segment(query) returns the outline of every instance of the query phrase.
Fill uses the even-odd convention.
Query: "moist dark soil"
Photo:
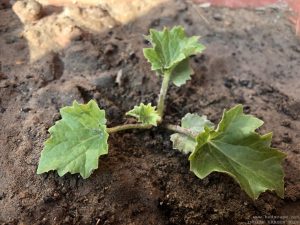
[[[158,16],[167,7],[162,5],[140,18],[97,35],[89,34],[73,41],[70,46],[57,53],[50,53],[35,63],[29,63],[29,49],[26,41],[19,35],[23,27],[10,8],[0,9],[0,124],[0,224],[103,224],[107,225],[132,224],[176,224],[180,225],[211,224],[227,225],[240,224],[272,224],[272,216],[285,216],[286,221],[299,214],[300,210],[300,63],[300,41],[295,35],[292,27],[280,9],[248,10],[244,9],[234,10],[213,7],[202,9],[184,3],[172,5],[174,13],[167,17]],[[251,200],[232,178],[223,174],[214,173],[201,180],[189,171],[188,157],[172,149],[169,132],[159,127],[150,130],[121,132],[111,135],[109,139],[109,154],[99,159],[99,168],[86,180],[76,175],[58,176],[56,171],[36,176],[37,165],[44,141],[49,137],[48,128],[59,119],[59,108],[70,104],[75,100],[84,103],[94,98],[101,108],[105,109],[109,127],[119,124],[132,122],[124,113],[140,102],[156,104],[161,79],[150,71],[150,66],[143,57],[141,49],[149,44],[142,37],[151,28],[182,24],[189,35],[202,35],[201,41],[208,47],[203,54],[192,57],[191,62],[195,73],[187,84],[179,88],[171,86],[168,94],[165,121],[179,125],[181,118],[188,112],[203,114],[216,123],[220,120],[223,109],[242,103],[246,111],[266,121],[260,133],[274,132],[272,145],[288,154],[283,165],[285,173],[285,198],[281,199],[271,192],[264,193],[255,201]]]

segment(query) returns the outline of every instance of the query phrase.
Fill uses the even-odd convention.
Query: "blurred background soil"
[[[273,216],[284,216],[286,222],[291,221],[297,224],[300,207],[300,42],[297,33],[297,4],[291,1],[269,2],[260,6],[250,5],[227,5],[225,1],[220,1],[142,0],[120,1],[110,0],[96,1],[44,0],[10,1],[0,0],[0,186],[0,224],[103,224],[107,225],[128,224],[176,224],[180,225],[211,224],[271,224],[272,220],[283,221]],[[84,180],[76,175],[67,175],[61,178],[54,172],[36,176],[36,170],[43,143],[48,137],[47,129],[59,118],[59,108],[71,104],[74,99],[83,103],[95,98],[101,108],[105,109],[109,127],[132,120],[124,116],[127,111],[140,102],[156,104],[161,80],[150,71],[150,66],[143,57],[142,48],[148,46],[143,36],[151,28],[160,29],[169,26],[183,25],[188,35],[201,35],[201,41],[207,48],[202,55],[194,56],[191,61],[195,73],[187,84],[179,88],[171,86],[167,99],[166,120],[177,124],[186,113],[193,112],[206,115],[217,124],[224,109],[239,103],[244,104],[245,112],[253,114],[265,121],[261,133],[273,131],[274,135],[272,144],[287,154],[284,164],[285,178],[285,198],[281,199],[271,192],[263,193],[258,200],[252,201],[229,176],[213,173],[201,181],[189,171],[188,157],[172,149],[169,137],[171,133],[159,128],[140,132],[132,131],[114,134],[109,138],[110,151],[108,155],[100,158],[99,167],[88,180]]]

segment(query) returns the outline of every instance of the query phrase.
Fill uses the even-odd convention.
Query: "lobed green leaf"
[[[189,65],[189,61],[188,60],[189,56],[202,52],[206,48],[198,42],[199,37],[197,36],[187,37],[185,33],[184,28],[180,26],[176,26],[169,30],[168,28],[164,28],[163,31],[157,31],[153,29],[150,29],[150,35],[145,37],[151,42],[153,48],[144,48],[143,50],[145,58],[151,63],[151,69],[161,74],[167,73],[171,74],[171,80],[176,86],[180,86],[190,79],[190,76],[193,72]]]
[[[231,176],[235,179],[251,198],[256,199],[263,192],[267,190],[274,190],[278,196],[283,197],[284,193],[284,184],[283,180],[284,174],[281,164],[285,154],[270,146],[272,137],[271,133],[264,135],[260,135],[254,131],[260,127],[264,122],[252,116],[243,114],[243,108],[240,104],[227,111],[224,111],[223,117],[216,130],[209,128],[205,128],[205,131],[199,134],[197,138],[197,144],[196,148],[189,157],[190,163],[190,169],[201,179],[215,171],[225,173]]]
[[[199,133],[203,132],[205,127],[213,128],[214,124],[208,120],[206,116],[200,116],[196,114],[187,113],[182,119],[181,122],[181,127],[186,128],[192,131],[193,132]],[[185,154],[187,154],[193,152],[197,144],[196,139],[183,134],[177,133],[173,134],[172,134],[170,138],[173,144],[173,148],[178,150]]]
[[[64,176],[68,171],[72,174],[79,173],[84,178],[88,178],[94,170],[98,168],[98,160],[100,156],[108,153],[108,143],[107,145],[108,134],[106,131],[106,122],[104,110],[100,110],[97,104],[93,99],[86,104],[78,104],[75,100],[72,106],[68,106],[60,109],[60,112],[62,119],[58,121],[49,129],[50,137],[45,143],[40,159],[37,171],[38,174],[44,173],[53,170],[57,170],[59,176]]]
[[[140,122],[143,124],[148,125],[152,124],[151,125],[157,126],[157,120],[158,122],[161,118],[156,110],[156,108],[155,106],[151,106],[151,103],[144,105],[142,102],[139,106],[135,106],[133,109],[126,113],[126,115],[132,116],[138,119],[138,122]]]

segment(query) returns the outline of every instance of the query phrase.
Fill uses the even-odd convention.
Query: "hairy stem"
[[[179,125],[166,124],[164,124],[161,126],[169,130],[174,131],[178,133],[179,133],[183,134],[192,138],[196,138],[198,134],[198,133],[192,131],[192,130],[178,126]]]
[[[109,134],[126,130],[135,129],[150,129],[154,126],[153,125],[137,124],[125,124],[123,125],[119,125],[114,127],[108,128],[107,127],[107,131]],[[167,124],[162,124],[161,127],[162,127],[169,130],[186,135],[192,138],[194,138],[196,137],[198,133],[196,133],[187,128],[183,128],[177,125]]]
[[[137,124],[123,124],[125,125],[114,126],[116,127],[107,128],[107,132],[110,134],[111,133],[113,133],[125,130],[136,129],[149,129],[153,127],[153,125]]]
[[[157,111],[161,118],[162,121],[163,118],[165,106],[165,100],[169,84],[171,73],[172,72],[165,72],[165,74],[163,76],[163,80],[162,85],[160,91],[158,102],[157,109]],[[158,122],[162,122],[160,121],[158,121]]]

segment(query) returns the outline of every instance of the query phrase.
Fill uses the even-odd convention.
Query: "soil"
[[[128,224],[176,224],[180,225],[211,224],[253,224],[258,221],[262,224],[272,224],[272,216],[285,216],[287,222],[300,213],[300,69],[300,42],[288,20],[283,16],[284,12],[279,9],[268,8],[257,10],[214,8],[200,8],[178,1],[171,4],[162,5],[129,23],[96,34],[86,34],[72,41],[70,45],[61,51],[50,53],[33,63],[29,63],[29,48],[26,41],[19,35],[24,26],[8,6],[0,10],[0,124],[0,224],[103,224],[107,225]],[[106,110],[109,127],[132,120],[124,116],[127,111],[140,102],[156,104],[161,79],[155,76],[142,54],[142,48],[147,46],[142,34],[146,34],[150,27],[158,28],[182,24],[189,35],[202,35],[201,41],[208,47],[203,54],[192,58],[192,66],[195,72],[191,81],[179,88],[172,85],[168,93],[165,121],[177,124],[186,113],[191,112],[207,115],[210,120],[217,123],[224,109],[239,103],[245,104],[245,111],[265,120],[261,133],[274,132],[273,145],[288,154],[284,162],[285,180],[285,198],[281,199],[271,192],[264,193],[255,201],[251,200],[232,178],[215,172],[201,181],[189,171],[188,157],[172,149],[169,137],[171,133],[159,127],[150,130],[121,132],[111,135],[109,139],[109,155],[100,158],[99,167],[90,178],[85,180],[76,175],[58,176],[56,172],[36,176],[36,170],[43,143],[48,137],[47,129],[59,118],[58,108],[72,103],[75,99],[83,103],[95,98],[101,108]],[[172,13],[167,17],[161,17],[159,12],[172,9]],[[118,73],[120,78],[115,82]]]

